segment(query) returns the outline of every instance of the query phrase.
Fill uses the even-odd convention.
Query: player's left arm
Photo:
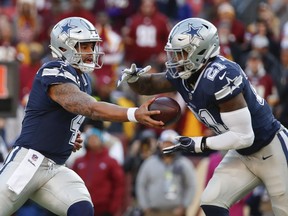
[[[228,127],[228,131],[222,134],[216,136],[208,137],[206,140],[206,148],[216,150],[220,150],[239,149],[248,147],[252,145],[254,140],[254,132],[252,126],[252,121],[250,112],[248,108],[244,97],[242,93],[240,93],[234,97],[226,102],[220,103],[219,105],[221,118],[224,124]]]

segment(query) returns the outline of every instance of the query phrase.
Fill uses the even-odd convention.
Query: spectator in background
[[[7,7],[11,6],[12,2],[11,0],[3,0],[0,2],[0,6],[3,7]]]
[[[85,132],[91,128],[96,128],[100,129],[103,133],[103,141],[105,146],[108,150],[108,152],[109,156],[115,159],[118,163],[118,164],[122,166],[124,162],[124,148],[122,143],[120,139],[107,131],[107,124],[109,124],[109,122],[105,122],[92,120],[86,117],[80,129],[83,133],[82,134],[83,138],[85,138]],[[68,160],[66,162],[66,166],[70,167],[70,169],[73,165],[76,159],[85,155],[86,153],[86,148],[82,148],[77,151],[78,152],[73,152],[70,156]]]
[[[94,94],[97,99],[103,101],[112,103],[120,105],[124,107],[133,107],[136,105],[135,102],[124,93],[116,89],[116,82],[117,78],[116,73],[108,74],[105,72],[97,72],[94,77],[95,77],[95,86],[94,90],[95,90]],[[110,122],[106,126],[108,132],[117,137],[122,141],[124,146],[126,146],[130,140],[134,137],[136,130],[137,125],[133,122]]]
[[[122,1],[116,0],[108,0],[110,1],[104,0],[96,0],[93,7],[92,11],[94,14],[98,14],[100,12],[106,12],[110,18],[112,28],[119,34],[121,34],[122,28],[123,27],[125,26],[127,17],[129,17],[138,9],[140,0],[120,0]]]
[[[41,59],[42,59],[44,53],[44,49],[42,45],[42,44],[35,42],[31,42],[28,47],[29,55],[29,60],[30,64],[21,64],[19,69],[20,77],[20,85],[19,100],[22,101],[27,94],[28,96],[32,87],[32,83],[36,73],[40,67],[42,63]]]
[[[45,25],[41,25],[40,30],[39,38],[39,42],[41,42],[45,50],[45,52],[48,52],[49,47],[48,47],[50,39],[50,37],[49,36],[53,26],[58,22],[58,19],[61,14],[63,11],[63,7],[61,3],[62,2],[63,4],[63,1],[59,0],[46,0],[44,4],[43,8],[39,9],[39,15],[40,15],[42,19],[42,23],[46,24]]]
[[[0,13],[0,61],[5,62],[12,62],[17,60],[17,56],[16,39],[14,35],[12,24],[8,16],[5,15]]]
[[[269,42],[269,52],[275,56],[277,58],[279,58],[280,54],[280,44],[279,37],[277,37],[274,33],[268,26],[267,21],[261,18],[258,18],[256,21],[247,26],[247,30],[245,38],[247,47],[246,48],[250,49],[249,44],[251,47],[251,39],[252,39],[254,35],[260,35],[266,37],[268,37],[267,38]]]
[[[262,3],[259,3],[257,14],[259,19],[264,21],[267,26],[267,31],[271,33],[273,36],[275,40],[279,40],[280,34],[280,19],[276,16],[271,7],[268,3],[264,2],[260,2]]]
[[[116,81],[118,78],[118,72],[124,57],[124,44],[122,38],[112,27],[110,22],[111,20],[106,11],[99,11],[97,15],[95,25],[102,40],[101,49],[105,54],[103,57],[103,70],[99,71],[93,71],[92,76],[96,84],[93,87],[95,96],[99,98],[99,100],[110,102],[126,107],[129,106],[135,106],[135,101],[131,100],[125,93],[116,90]],[[133,138],[136,128],[136,124],[131,122],[126,123],[118,122],[111,122],[107,127],[107,131],[112,134],[118,137],[121,141],[125,147],[129,141]]]
[[[280,105],[281,109],[279,115],[279,119],[282,123],[284,126],[288,127],[288,93],[287,95],[288,89],[288,46],[286,47],[282,47],[281,52],[281,72],[282,76],[281,81],[281,86],[279,94],[280,96]]]
[[[102,51],[105,52],[103,69],[105,69],[105,65],[108,65],[110,68],[107,70],[112,70],[114,66],[115,68],[121,61],[122,63],[124,52],[123,54],[124,49],[124,45],[121,36],[116,32],[114,30],[111,24],[111,20],[107,13],[104,11],[97,13],[96,21],[95,25],[97,29],[99,34],[103,41],[101,45]]]
[[[74,164],[72,168],[84,181],[90,193],[94,207],[94,216],[113,216],[120,215],[123,206],[122,205],[124,193],[124,175],[123,171],[121,167],[116,160],[109,156],[107,147],[104,144],[103,131],[96,128],[89,128],[86,132],[86,136],[85,140],[84,145],[86,149],[86,154],[82,157],[77,159]]]
[[[221,46],[220,50],[220,54],[231,60],[238,62],[240,60],[244,43],[245,29],[244,23],[243,23],[236,17],[236,13],[235,9],[232,4],[228,2],[224,2],[218,5],[217,10],[217,15],[211,19],[214,24],[218,29],[219,35],[219,41]]]
[[[279,19],[280,23],[280,28],[282,28],[284,24],[288,19],[288,2],[287,0],[273,1],[275,0],[270,0],[266,2],[270,5],[271,9],[277,18]]]
[[[201,17],[208,20],[212,20],[216,18],[214,17],[217,17],[217,11],[220,4],[227,2],[229,3],[229,0],[207,0],[203,1],[202,9],[199,13],[199,17]]]
[[[97,84],[111,84],[112,91],[108,91],[108,95],[100,95],[101,100],[106,100],[109,96],[111,92],[115,89],[115,81],[117,78],[117,74],[118,68],[120,64],[123,60],[124,54],[124,45],[121,36],[113,30],[110,24],[110,18],[106,12],[99,12],[97,15],[96,23],[95,25],[102,40],[101,49],[105,54],[103,57],[103,62],[102,69],[104,70],[98,71],[93,71],[93,75],[96,80]],[[99,92],[102,90],[103,86],[95,90]]]
[[[17,38],[19,42],[27,43],[31,43],[30,42],[38,39],[40,27],[42,23],[41,22],[41,18],[38,14],[36,6],[36,1],[34,0],[17,0],[16,9],[16,13],[14,19],[15,30],[16,32]]]
[[[193,12],[190,7],[190,6],[186,0],[179,0],[175,1],[177,2],[177,13],[176,20],[173,22],[176,23],[187,18],[193,17]]]
[[[168,0],[164,1],[160,0],[156,0],[155,2],[157,7],[159,11],[160,12],[166,15],[171,22],[173,22],[177,20],[178,12],[178,1],[176,0]]]
[[[232,47],[235,41],[235,37],[231,34],[231,29],[230,24],[226,22],[223,22],[218,25],[218,29],[220,46],[220,54],[222,55],[226,58],[230,60],[234,60],[233,53],[233,47]],[[238,49],[237,50],[238,52]]]
[[[193,11],[190,4],[185,0],[172,0],[162,1],[156,0],[156,5],[160,12],[166,15],[171,23],[172,24],[179,22],[179,21],[193,16]]]
[[[86,0],[70,0],[68,6],[69,4],[69,7],[67,11],[63,11],[57,18],[57,21],[59,21],[65,18],[70,17],[81,17],[86,19],[92,23],[96,22],[95,21],[95,17],[94,14],[89,11],[91,10],[86,9],[84,6],[84,1]]]
[[[122,166],[124,163],[124,146],[121,139],[113,134],[106,131],[105,131],[103,135],[104,143],[107,148],[108,148],[109,152],[109,156],[115,159],[118,163],[118,164]]]
[[[139,10],[136,14],[128,18],[129,21],[127,27],[126,32],[124,35],[125,49],[126,47],[125,58],[129,63],[134,62],[140,67],[144,65],[148,61],[152,59],[157,59],[158,62],[164,64],[166,57],[166,53],[162,50],[166,43],[170,29],[168,19],[165,15],[159,12],[156,6],[155,0],[142,0]]]
[[[135,188],[136,178],[140,167],[145,160],[153,154],[155,153],[156,149],[157,142],[156,133],[151,129],[145,129],[139,133],[139,137],[135,139],[129,147],[128,152],[128,153],[125,158],[124,166],[123,167],[125,172],[129,179],[130,186],[129,188],[129,192],[128,196],[132,198],[132,201],[136,199],[136,195]]]
[[[287,22],[285,22],[282,29],[281,28],[282,33],[280,43],[282,48],[287,48],[288,46],[288,19]]]
[[[216,27],[223,22],[229,24],[230,27],[231,37],[233,36],[234,37],[234,41],[240,44],[242,44],[244,41],[245,27],[243,23],[236,17],[236,13],[234,8],[233,5],[227,2],[224,2],[219,5],[217,9],[217,15],[213,22],[214,23]]]
[[[266,100],[273,110],[277,103],[278,105],[279,99],[277,89],[275,85],[271,76],[266,71],[260,54],[256,51],[251,51],[249,54],[247,61],[246,66],[244,70],[248,78],[255,89],[258,95]]]
[[[269,50],[269,41],[267,37],[263,35],[257,34],[255,35],[254,35],[251,41],[251,50],[254,50],[260,53],[262,60],[264,64],[264,67],[268,74],[270,74],[272,78],[275,85],[276,85],[278,92],[280,87],[281,77],[280,62]],[[248,55],[246,55],[246,59],[243,67],[243,69],[248,57]]]
[[[175,144],[175,138],[178,134],[172,130],[164,130],[159,137],[159,152],[145,160],[141,166],[136,181],[136,192],[138,203],[141,208],[144,212],[146,216],[183,216],[186,214],[186,210],[193,200],[196,188],[196,179],[194,167],[191,161],[185,157],[177,154],[173,155],[162,155],[161,151],[164,148]]]
[[[242,45],[238,43],[237,42],[235,36],[232,34],[231,29],[231,23],[224,21],[218,24],[218,29],[220,48],[220,54],[224,56],[226,58],[233,61],[237,61],[239,60],[242,53]]]
[[[20,58],[18,54],[16,38],[15,33],[13,28],[13,24],[9,18],[8,15],[2,14],[0,9],[0,62],[5,63],[9,63],[18,65],[18,61]],[[22,118],[16,120],[16,125],[10,125],[9,123],[11,119],[14,120],[15,118],[2,117],[0,113],[0,137],[2,137],[7,146],[8,150],[10,150],[11,140],[15,140],[15,133],[18,137],[19,134]],[[1,78],[0,77],[1,82],[0,87],[1,91],[0,92],[0,98],[4,98],[11,93],[9,93],[5,86],[6,82],[8,82],[7,85],[9,85],[9,74],[7,78],[8,71],[2,69],[0,74]],[[17,109],[17,113],[23,113],[23,110],[19,111]],[[10,140],[10,130],[13,134]],[[3,87],[3,82],[5,83]],[[14,67],[17,68],[19,67]]]
[[[192,12],[194,16],[195,17],[199,16],[199,15],[203,9],[204,3],[203,1],[195,0],[186,0],[186,1],[190,7]]]
[[[17,48],[20,58],[21,63],[24,64],[29,65],[31,62],[30,55],[29,44],[33,42],[38,41],[40,32],[40,27],[42,24],[41,18],[38,13],[36,6],[36,1],[34,0],[18,0],[16,6],[16,13],[13,19],[17,42]]]

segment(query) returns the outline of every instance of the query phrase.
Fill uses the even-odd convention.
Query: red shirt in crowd
[[[99,152],[93,152],[88,150],[86,154],[82,157],[77,159],[76,160],[72,168],[84,181],[90,193],[94,206],[95,216],[104,215],[102,214],[109,213],[112,215],[116,215],[121,209],[123,203],[124,191],[124,173],[121,166],[117,162],[116,160],[109,156],[108,151],[105,147]]]

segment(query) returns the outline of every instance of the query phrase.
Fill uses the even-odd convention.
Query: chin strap
[[[182,79],[186,79],[185,80],[189,78],[192,74],[192,72],[187,70],[183,71],[178,73],[180,78]]]
[[[83,63],[79,65],[77,65],[77,68],[81,70],[82,72],[86,72],[90,73],[90,72],[94,71],[95,67],[95,66],[94,62],[93,64],[89,64]]]
[[[64,57],[61,52],[54,48],[53,46],[49,45],[49,47],[52,51],[52,57],[57,58],[63,58]]]

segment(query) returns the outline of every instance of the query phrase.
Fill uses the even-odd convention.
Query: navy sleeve
[[[201,85],[207,86],[206,88],[202,88],[206,91],[206,94],[215,97],[216,102],[221,102],[226,101],[234,97],[240,93],[243,92],[244,84],[243,79],[245,79],[244,75],[241,68],[236,64],[227,64],[227,60],[225,65],[220,63],[210,65],[206,70],[204,76],[203,82]]]
[[[63,62],[57,61],[59,62],[54,62],[47,65],[46,64],[44,68],[42,68],[41,75],[41,83],[45,90],[46,91],[47,91],[49,86],[53,84],[62,83],[73,83],[77,85],[78,85],[78,83],[76,73],[74,69],[70,66],[67,65]]]

